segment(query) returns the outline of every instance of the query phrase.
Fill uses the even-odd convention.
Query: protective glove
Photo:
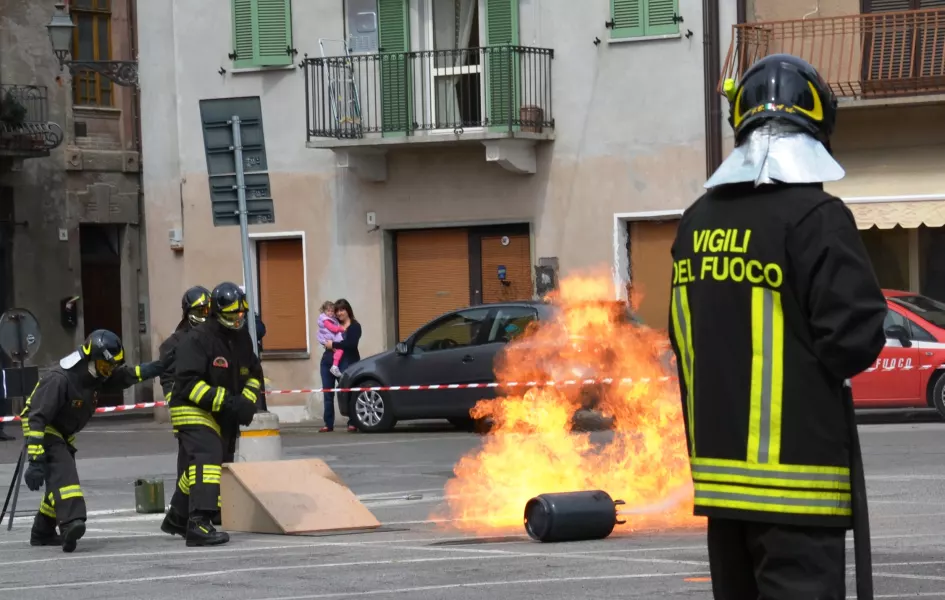
[[[149,380],[162,374],[164,370],[164,365],[161,360],[157,360],[139,365],[140,372],[139,376],[141,381]]]
[[[24,478],[28,488],[32,491],[38,491],[44,484],[46,478],[47,466],[45,460],[41,458],[30,460],[29,465],[25,473]]]
[[[257,411],[256,403],[242,396],[238,401],[237,408],[237,422],[243,426],[250,426]]]

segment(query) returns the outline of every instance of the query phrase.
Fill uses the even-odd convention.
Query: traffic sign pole
[[[237,115],[233,115],[231,120],[234,145],[235,169],[240,232],[242,251],[243,275],[249,309],[247,324],[253,344],[253,350],[258,356],[258,348],[256,326],[256,307],[255,288],[252,273],[249,246],[248,223],[243,154],[241,134],[241,118]]]

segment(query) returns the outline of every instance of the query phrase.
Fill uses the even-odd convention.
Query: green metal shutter
[[[614,24],[611,35],[614,38],[636,37],[644,35],[644,4],[645,0],[611,0],[612,17]]]
[[[292,65],[294,59],[286,50],[292,46],[291,0],[232,0],[234,50],[237,56],[233,63],[235,68],[282,66]]]
[[[412,91],[409,62],[406,54],[409,49],[409,21],[407,0],[378,0],[378,29],[380,68],[381,106],[381,125],[384,136],[396,136],[405,135],[412,128],[411,101]]]
[[[234,68],[253,67],[254,47],[253,4],[252,0],[232,0],[233,40],[233,50],[236,54],[234,61]]]
[[[514,121],[519,121],[519,79],[520,73],[519,54],[512,49],[519,44],[519,0],[486,0],[486,46],[485,74],[487,79],[487,114],[490,127],[497,128],[509,128],[510,118]]]
[[[645,35],[666,35],[679,33],[679,27],[675,19],[678,12],[678,0],[643,0],[645,7]]]

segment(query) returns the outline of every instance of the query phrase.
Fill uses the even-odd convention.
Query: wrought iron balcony
[[[0,155],[19,157],[46,156],[53,149],[59,146],[63,140],[63,130],[57,123],[48,121],[48,106],[47,87],[40,86],[1,84],[0,89]]]
[[[757,60],[771,54],[788,53],[801,57],[814,65],[839,98],[864,99],[916,96],[945,93],[945,8],[849,15],[843,16],[740,24],[733,27],[733,38],[717,89],[721,93],[725,78],[738,78]]]
[[[482,139],[502,137],[550,138],[555,126],[552,108],[552,72],[553,50],[518,46],[493,46],[480,48],[305,58],[307,140],[310,146],[328,147],[422,141],[441,142],[459,139]]]

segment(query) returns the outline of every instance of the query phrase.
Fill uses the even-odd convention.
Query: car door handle
[[[475,361],[474,360],[473,356],[468,354],[464,356],[463,355],[462,361],[463,363],[467,363]]]
[[[933,352],[927,351],[925,353],[926,356],[933,356]]]

